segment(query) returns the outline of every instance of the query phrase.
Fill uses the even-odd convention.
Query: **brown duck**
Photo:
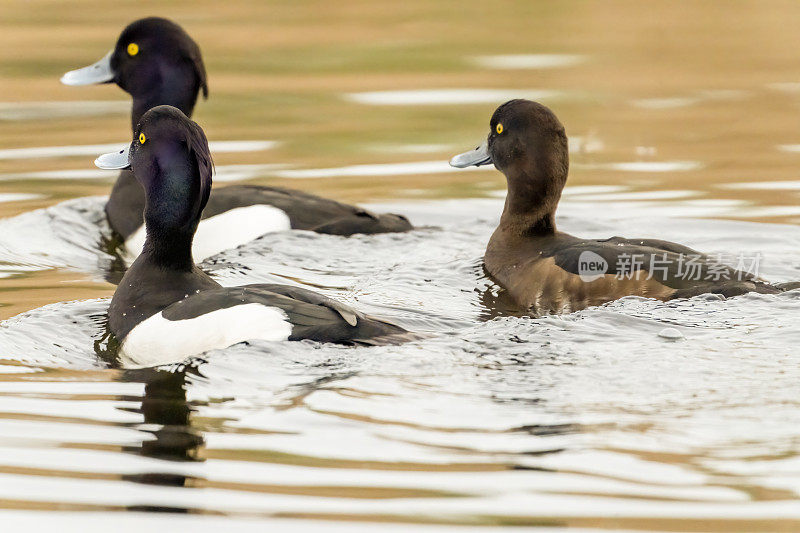
[[[729,297],[753,291],[763,293],[781,293],[783,288],[760,281],[752,273],[731,268],[708,256],[680,244],[654,239],[629,239],[617,237],[602,240],[584,239],[557,231],[555,212],[568,176],[569,159],[567,137],[563,126],[551,110],[536,102],[519,99],[502,104],[491,116],[488,139],[475,150],[455,156],[449,163],[460,168],[492,164],[507,177],[508,192],[500,222],[489,241],[484,258],[486,271],[506,290],[516,303],[536,314],[570,312],[632,295],[667,300],[690,297],[705,293],[714,293]]]

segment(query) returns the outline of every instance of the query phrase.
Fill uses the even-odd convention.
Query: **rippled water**
[[[799,291],[725,299],[709,296],[667,303],[633,297],[568,315],[535,319],[518,315],[483,272],[480,259],[503,203],[504,179],[490,167],[457,172],[445,162],[480,141],[492,110],[504,99],[527,95],[553,107],[569,132],[572,169],[557,220],[561,229],[585,237],[658,237],[729,257],[760,256],[760,275],[772,281],[800,280],[800,107],[796,21],[800,4],[778,0],[722,2],[503,2],[412,0],[404,2],[197,2],[160,4],[157,13],[177,19],[201,43],[212,94],[194,113],[213,143],[217,181],[284,185],[408,215],[420,228],[407,234],[343,238],[300,232],[277,233],[207,260],[201,265],[225,285],[270,281],[311,287],[427,336],[399,347],[348,348],[307,343],[244,343],[168,369],[119,369],[105,352],[105,310],[121,270],[102,209],[115,174],[93,168],[92,157],[128,139],[128,102],[114,85],[70,89],[57,84],[62,73],[100,58],[134,14],[124,2],[47,3],[0,2],[0,439],[0,531],[132,531],[189,528],[193,531],[485,531],[503,528],[537,531],[800,531]]]
[[[111,527],[118,511],[164,510],[226,516],[243,529],[255,519],[293,519],[284,526],[305,527],[308,519],[347,521],[348,532],[365,521],[437,525],[521,525],[678,530],[701,523],[711,531],[793,529],[800,525],[800,473],[796,458],[800,412],[797,394],[800,291],[723,300],[713,296],[668,303],[632,298],[566,316],[541,318],[497,317],[496,290],[483,274],[478,260],[502,204],[501,200],[454,200],[374,207],[402,210],[423,228],[407,234],[343,238],[300,232],[273,234],[204,263],[224,285],[276,280],[307,285],[431,336],[406,346],[355,349],[306,343],[250,343],[211,353],[186,367],[141,371],[111,369],[101,350],[106,299],[53,304],[20,315],[0,325],[0,407],[0,503],[4,508],[88,512],[95,527]],[[764,254],[763,275],[774,280],[797,279],[800,266],[800,233],[792,226],[668,217],[672,207],[655,201],[639,208],[584,201],[594,191],[577,189],[562,206],[561,228],[588,236],[616,234],[661,235],[710,252]],[[103,201],[88,199],[50,210],[56,219],[97,217]],[[88,246],[62,246],[65,259],[101,273],[103,255],[89,252]],[[678,341],[658,336],[668,326],[681,332]],[[147,515],[133,515],[135,524],[147,525]],[[173,517],[178,525],[195,519]]]

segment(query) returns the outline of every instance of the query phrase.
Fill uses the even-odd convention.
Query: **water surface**
[[[533,319],[513,313],[481,268],[481,255],[501,210],[505,180],[491,168],[455,172],[445,163],[453,154],[473,147],[485,136],[490,113],[504,98],[535,95],[554,109],[570,134],[571,173],[557,221],[561,229],[587,237],[627,236],[672,239],[711,254],[761,256],[760,273],[772,281],[800,280],[800,204],[798,195],[800,86],[795,27],[800,8],[795,2],[747,0],[733,4],[614,1],[541,3],[431,2],[200,2],[187,6],[163,4],[156,11],[180,21],[203,47],[212,95],[195,112],[215,146],[216,181],[279,184],[406,214],[421,228],[408,234],[344,238],[301,232],[273,234],[210,259],[201,265],[225,285],[271,281],[306,286],[429,336],[405,346],[355,349],[304,343],[244,343],[174,367],[133,371],[118,368],[104,350],[105,313],[119,264],[110,252],[102,205],[116,175],[92,168],[93,153],[127,140],[129,126],[123,94],[112,85],[73,89],[57,84],[61,73],[99,59],[134,15],[121,4],[0,3],[0,317],[0,516],[7,528],[99,531],[173,527],[206,530],[374,531],[482,531],[517,528],[533,531],[800,531],[800,443],[798,291],[725,300],[711,296],[666,303],[632,297],[569,315]]]

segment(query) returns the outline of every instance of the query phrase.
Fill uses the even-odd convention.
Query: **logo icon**
[[[608,263],[603,257],[592,251],[586,250],[581,253],[578,260],[578,274],[582,281],[586,282],[590,282],[603,277],[608,272]]]

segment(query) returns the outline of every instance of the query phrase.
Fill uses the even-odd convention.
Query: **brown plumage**
[[[750,273],[742,272],[718,263],[709,257],[679,244],[653,239],[626,239],[619,236],[604,240],[581,239],[556,230],[555,212],[567,179],[569,165],[567,136],[564,127],[552,111],[539,103],[526,100],[512,100],[500,106],[490,119],[490,132],[486,142],[475,150],[452,158],[451,165],[460,167],[493,163],[507,178],[508,193],[499,225],[491,237],[484,258],[486,270],[506,290],[519,306],[538,314],[570,312],[631,295],[667,300],[709,293],[733,296],[749,292],[778,293],[782,289],[759,280]],[[606,267],[590,280],[581,269],[585,257],[593,258]],[[686,259],[692,259],[696,274],[687,278]],[[642,261],[626,263],[626,259],[639,257]]]

